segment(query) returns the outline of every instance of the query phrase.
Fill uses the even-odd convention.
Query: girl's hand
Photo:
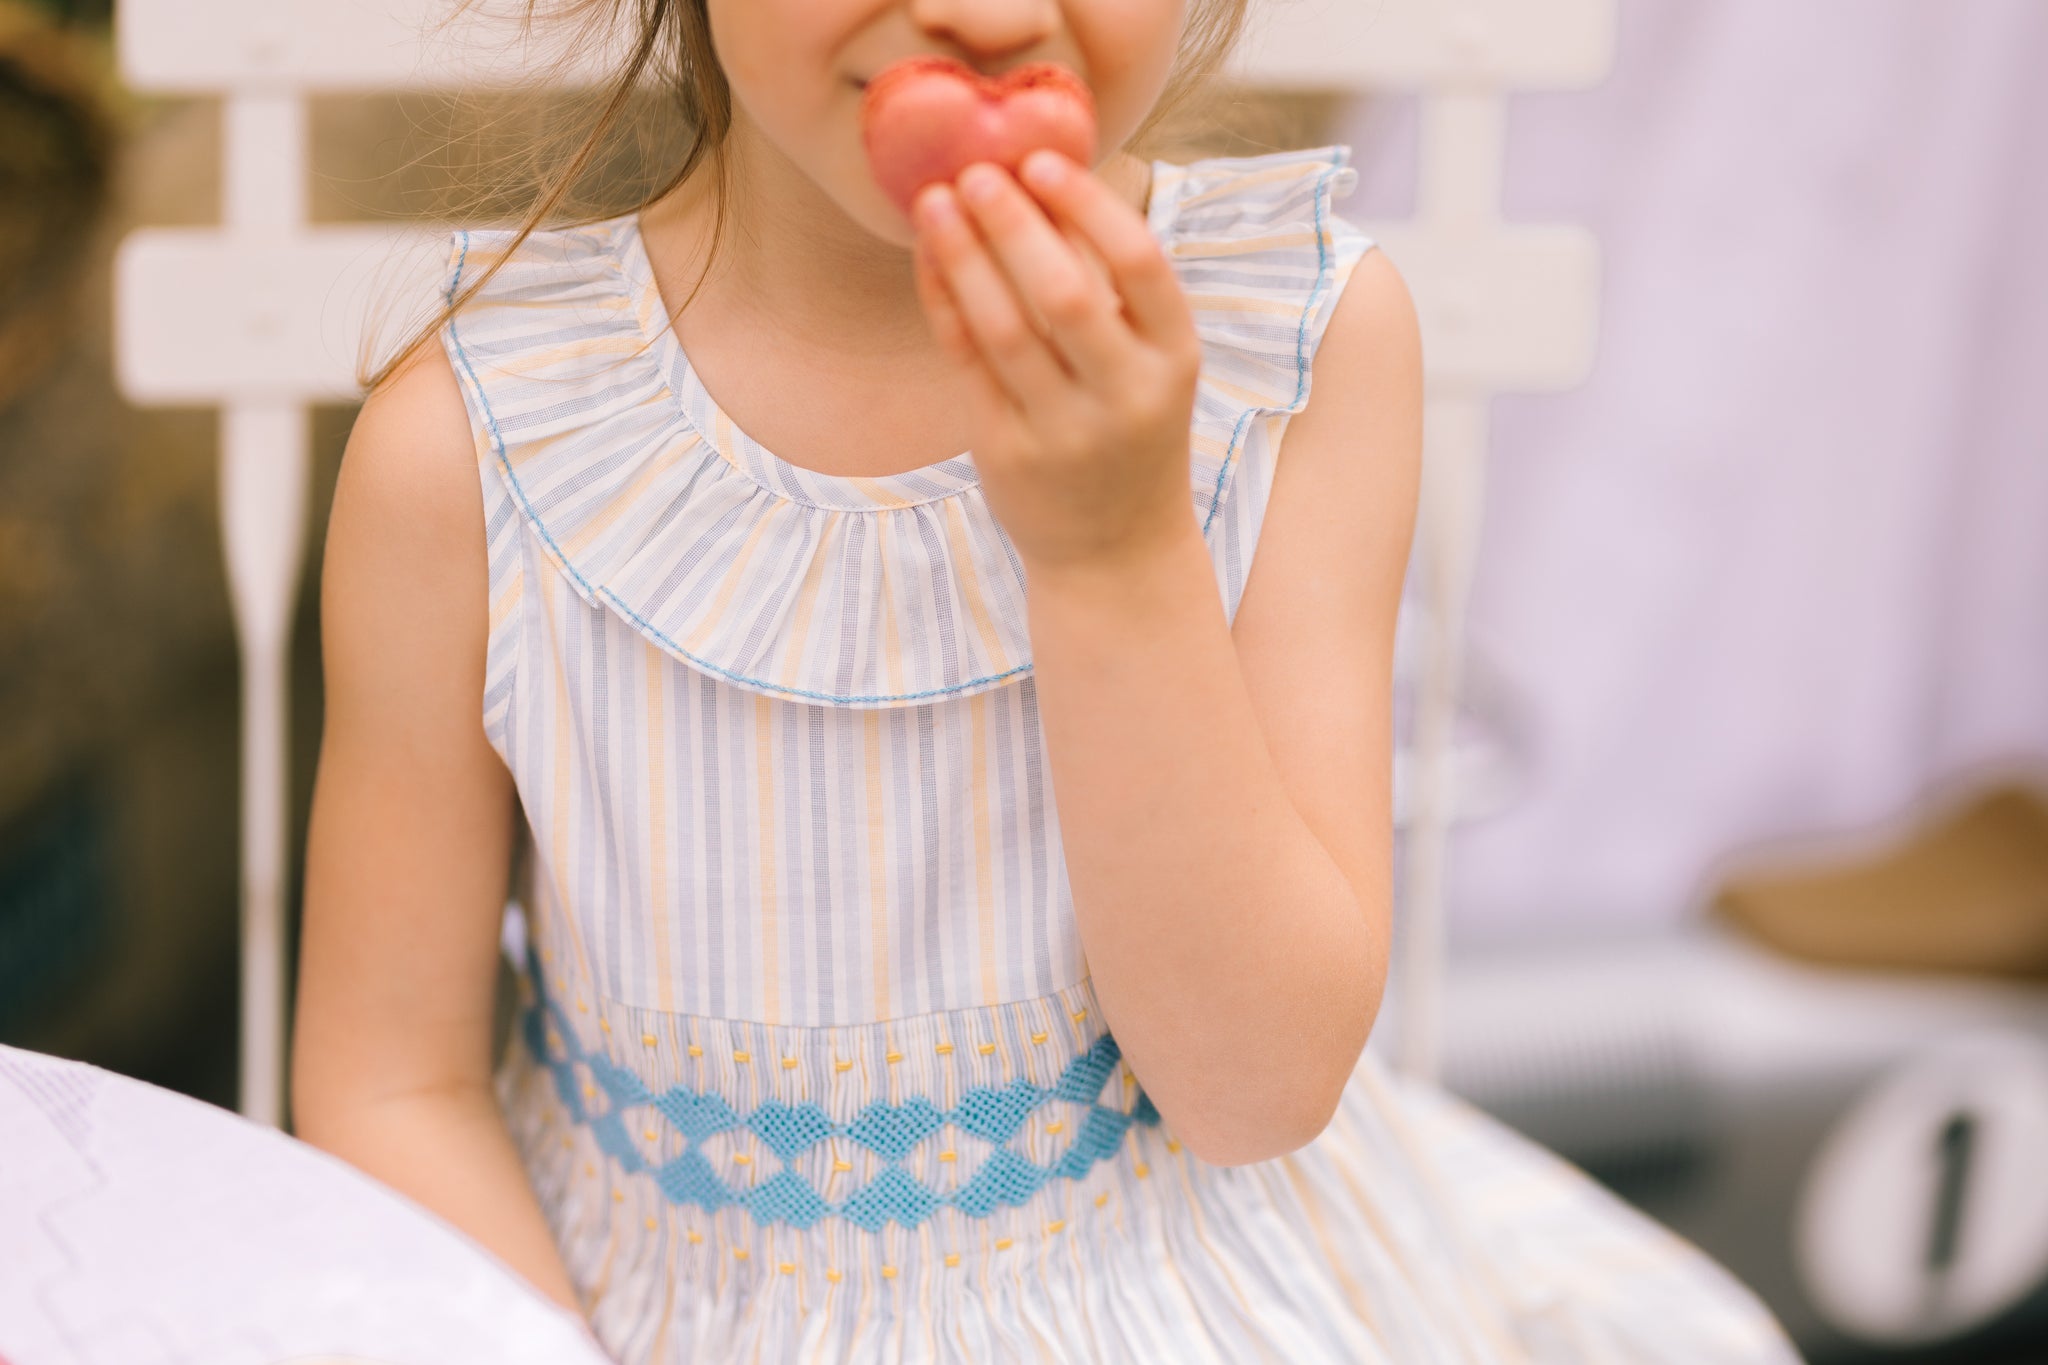
[[[1189,435],[1202,351],[1190,311],[1172,268],[1140,215],[1085,168],[1055,152],[1040,150],[1022,164],[1023,185],[996,164],[978,163],[960,174],[957,191],[943,184],[927,187],[915,202],[917,284],[927,319],[960,372],[974,408],[974,458],[990,506],[1030,569],[1089,567],[1118,563],[1185,534],[1192,524],[1189,496]]]

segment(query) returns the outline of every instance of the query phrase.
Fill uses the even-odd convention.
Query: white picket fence
[[[303,560],[309,405],[352,398],[359,333],[375,289],[425,289],[438,253],[416,249],[427,231],[306,223],[308,95],[503,85],[525,78],[534,61],[497,17],[441,23],[443,0],[122,0],[116,11],[121,72],[136,91],[222,97],[223,201],[220,227],[140,229],[121,245],[115,279],[117,379],[131,402],[221,408],[221,518],[243,678],[241,1111],[275,1125],[284,1114],[287,635]],[[1365,224],[1407,275],[1421,311],[1429,380],[1425,481],[1417,563],[1429,621],[1413,747],[1398,983],[1400,1064],[1419,1075],[1436,1073],[1445,850],[1453,805],[1451,732],[1461,670],[1460,643],[1482,498],[1489,396],[1571,387],[1589,370],[1599,287],[1596,243],[1574,226],[1503,224],[1498,211],[1507,93],[1594,83],[1612,62],[1616,0],[1254,0],[1263,7],[1234,67],[1244,81],[1269,88],[1418,93],[1422,112],[1418,208],[1413,221]],[[411,261],[418,280],[391,278],[391,263]]]

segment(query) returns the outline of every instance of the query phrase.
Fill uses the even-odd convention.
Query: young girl
[[[558,230],[456,234],[438,337],[375,387],[351,439],[333,509],[323,589],[328,710],[311,839],[295,1085],[298,1131],[442,1213],[587,1321],[618,1361],[1753,1362],[1794,1358],[1766,1313],[1720,1271],[1570,1169],[1437,1091],[1396,1081],[1360,1051],[1379,1008],[1389,932],[1389,657],[1417,482],[1420,394],[1416,324],[1396,273],[1332,207],[1354,180],[1342,147],[1177,165],[1121,151],[1223,53],[1244,0],[643,0],[640,59],[668,50],[700,140],[675,184],[634,215]],[[861,153],[863,81],[910,54],[951,55],[987,73],[1051,60],[1092,87],[1104,154],[1094,167],[1038,152],[1015,175],[984,162],[898,211]],[[493,969],[515,843],[528,930],[519,1027],[492,1074]]]

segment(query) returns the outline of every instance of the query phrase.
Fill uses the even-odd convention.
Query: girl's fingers
[[[928,238],[930,258],[979,354],[1019,407],[1044,409],[1055,405],[1072,381],[1025,316],[1010,285],[963,214],[951,188],[942,184],[926,188],[914,203],[918,225]]]
[[[1009,397],[982,362],[957,308],[928,254],[926,240],[920,235],[913,247],[913,268],[915,285],[927,317],[940,344],[975,393],[976,399],[990,415],[1014,411]]]
[[[1193,319],[1175,272],[1144,220],[1097,178],[1056,151],[1039,150],[1027,157],[1020,168],[1022,180],[1049,209],[1055,223],[1071,228],[1092,245],[1110,273],[1138,331],[1148,340],[1159,345],[1175,344],[1193,332]]]
[[[959,177],[959,194],[1016,292],[1043,318],[1048,336],[1074,374],[1085,382],[1112,380],[1133,343],[1112,285],[1097,277],[1069,241],[1007,173],[989,162],[967,167]]]

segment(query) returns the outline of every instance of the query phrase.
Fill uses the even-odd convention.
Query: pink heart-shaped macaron
[[[1087,87],[1067,68],[1051,63],[1031,63],[990,79],[957,61],[941,57],[915,57],[893,62],[868,83],[861,108],[863,139],[875,179],[888,197],[907,214],[919,189],[938,181],[949,181],[973,161],[990,161],[1015,171],[1027,154],[1039,148],[1053,148],[1085,167],[1093,164],[1096,135],[1093,99]]]

